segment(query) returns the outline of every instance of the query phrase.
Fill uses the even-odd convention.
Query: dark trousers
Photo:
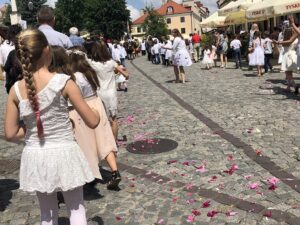
[[[236,64],[236,68],[240,68],[241,66],[241,50],[239,49],[234,49],[233,52],[234,50],[234,55]]]
[[[273,67],[270,62],[271,57],[272,59],[272,54],[265,54],[265,62],[264,66],[265,72],[268,72],[268,69],[271,69],[272,71],[272,67]]]
[[[152,61],[152,55],[150,51],[147,51],[148,61]]]
[[[146,50],[142,50],[142,56],[145,56],[146,54]]]
[[[166,64],[165,55],[166,54],[161,54],[162,62],[163,66],[164,65]]]

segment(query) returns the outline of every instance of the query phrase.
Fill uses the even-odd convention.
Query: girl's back
[[[36,79],[37,95],[39,102],[39,111],[41,120],[43,124],[44,134],[43,145],[50,143],[56,143],[59,141],[73,141],[73,136],[71,124],[68,115],[67,100],[63,97],[62,92],[63,89],[70,77],[64,74],[56,74],[51,77],[51,76],[41,79]],[[26,126],[26,134],[25,138],[26,144],[32,144],[30,145],[41,143],[37,134],[36,118],[36,114],[33,110],[27,97],[26,93],[25,82],[21,81],[14,84],[14,89],[19,101],[18,105],[21,119],[23,120]]]

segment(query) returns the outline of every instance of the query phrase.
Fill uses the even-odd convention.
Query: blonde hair
[[[38,99],[37,94],[36,87],[33,75],[34,72],[37,71],[37,64],[42,56],[44,49],[49,45],[45,36],[41,31],[34,29],[30,29],[22,32],[17,36],[15,45],[16,49],[17,56],[21,63],[23,75],[25,82],[28,98],[33,111],[34,111],[36,119],[38,134],[38,136],[40,139],[44,137],[44,132],[42,123],[41,118]]]

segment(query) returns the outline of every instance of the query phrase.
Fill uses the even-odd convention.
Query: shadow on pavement
[[[104,225],[104,222],[101,217],[97,216],[96,216],[89,221],[97,222],[95,223],[98,225]]]
[[[0,211],[4,211],[6,208],[11,202],[10,201],[13,195],[12,191],[18,189],[19,187],[19,182],[13,179],[0,179]]]
[[[286,96],[286,99],[283,100],[289,99],[296,100],[300,101],[298,100],[300,100],[300,96],[295,94],[292,92],[287,91],[285,88],[278,87],[274,87],[273,89],[274,93],[278,95],[282,95]]]
[[[253,73],[249,74],[251,73],[247,74],[242,74],[246,77],[259,77],[255,74]]]

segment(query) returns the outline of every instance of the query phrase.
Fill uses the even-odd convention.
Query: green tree
[[[22,20],[26,20],[28,26],[36,26],[38,23],[36,18],[38,12],[42,6],[43,5],[48,1],[46,0],[19,0],[18,9],[18,10],[21,15]],[[31,5],[32,8],[30,8],[29,3],[29,2],[33,3]]]
[[[167,24],[166,23],[164,17],[160,15],[152,8],[146,8],[147,17],[146,18],[144,22],[141,26],[146,33],[147,36],[150,35],[154,37],[158,37],[167,36],[168,34]]]
[[[127,27],[130,19],[130,12],[126,9],[126,0],[109,0],[111,1],[103,0],[87,0],[83,3],[85,3],[84,18],[85,23],[84,24],[87,29],[96,33],[100,33],[107,37],[114,39],[119,39],[125,34],[123,33],[127,31]]]
[[[58,0],[56,3],[55,8],[56,26],[55,26],[57,30],[67,33],[70,27],[74,26],[78,28],[80,30],[84,28],[84,19],[83,15],[85,10],[84,1],[82,0]]]
[[[47,0],[18,0],[16,1],[18,12],[21,16],[22,20],[26,20],[27,21],[27,25],[32,26],[36,26],[37,22],[36,17],[37,13],[41,7],[41,6],[47,2]],[[5,26],[6,25],[10,25],[10,15],[12,11],[11,6],[12,5],[8,5],[8,9],[7,9],[4,21]],[[29,6],[29,2],[33,3],[32,4],[32,8],[30,10]]]

